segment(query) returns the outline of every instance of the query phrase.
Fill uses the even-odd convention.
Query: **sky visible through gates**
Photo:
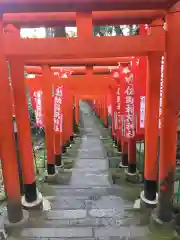
[[[21,31],[21,37],[26,38],[45,38],[47,35],[46,29],[43,27],[39,27],[41,28],[22,28]],[[66,32],[70,34],[74,32],[77,34],[77,28],[75,27],[66,27]],[[129,34],[129,29],[127,25],[123,25],[122,27],[123,33],[126,36],[130,35]],[[114,33],[111,34],[114,35],[115,35],[115,31]]]

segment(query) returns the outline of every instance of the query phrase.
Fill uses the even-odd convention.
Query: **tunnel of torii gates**
[[[1,77],[0,86],[1,91],[0,98],[0,107],[2,114],[0,120],[0,127],[1,145],[0,151],[5,189],[8,197],[7,203],[8,217],[8,222],[13,223],[21,222],[24,214],[22,207],[31,208],[42,202],[42,195],[37,191],[34,170],[30,129],[25,87],[25,82],[32,91],[41,89],[42,93],[42,110],[47,146],[47,177],[53,177],[56,173],[56,165],[61,165],[60,156],[63,144],[73,136],[72,120],[74,99],[78,100],[84,98],[94,100],[90,102],[92,106],[104,119],[104,123],[107,124],[107,104],[111,103],[111,111],[117,115],[117,122],[114,114],[112,114],[112,134],[120,146],[119,149],[124,153],[120,167],[126,167],[126,176],[131,179],[136,175],[135,154],[135,142],[139,139],[145,138],[145,151],[144,190],[141,194],[141,201],[150,206],[157,206],[157,218],[164,222],[169,222],[172,218],[172,200],[174,176],[176,165],[176,150],[179,100],[179,75],[180,71],[179,62],[180,54],[179,50],[180,34],[179,24],[180,20],[180,13],[177,6],[173,6],[177,1],[133,1],[111,1],[105,0],[99,4],[96,0],[92,2],[79,0],[57,1],[47,1],[41,0],[35,1],[0,0],[1,9],[0,34],[0,73]],[[21,39],[18,28],[24,26],[33,27],[38,25],[53,26],[56,22],[58,26],[77,24],[78,38]],[[93,25],[113,24],[149,24],[148,31],[136,36],[121,37],[92,37]],[[21,200],[18,170],[12,118],[12,98],[13,100],[17,126],[25,195]],[[70,66],[77,65],[86,67],[84,76],[70,74],[66,80],[58,76],[57,69],[53,71],[50,66],[59,66],[64,65]],[[118,65],[118,69],[112,70],[111,74],[95,75],[91,66],[110,66],[114,64]],[[24,66],[33,66],[41,66],[41,72],[32,79],[24,79]],[[53,98],[55,103],[62,102],[59,115],[64,117],[59,120],[60,127],[54,126]],[[163,79],[163,87],[161,125],[159,129],[160,83]],[[145,110],[139,106],[144,100],[144,96],[146,101],[145,114],[145,128],[140,125],[141,111],[143,116]],[[158,136],[160,136],[160,161],[157,165]],[[8,69],[7,60],[10,67],[11,89],[8,79]],[[164,79],[161,65],[162,57],[164,57]],[[52,89],[55,85],[56,92],[52,98]],[[12,24],[17,30],[7,26],[7,24]],[[45,11],[50,13],[33,13]],[[145,83],[146,92],[142,89]],[[58,98],[63,91],[62,99]],[[51,13],[56,11],[61,11],[61,13]],[[130,58],[124,61],[123,57]]]

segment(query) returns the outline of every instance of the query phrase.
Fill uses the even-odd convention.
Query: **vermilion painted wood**
[[[57,72],[61,70],[62,68],[65,71],[72,71],[72,74],[86,74],[87,71],[87,67],[85,66],[75,66],[77,67],[72,66],[68,66],[66,67],[51,67],[51,69],[53,72]],[[110,71],[117,68],[117,64],[116,66],[93,66],[92,70],[94,74],[103,73],[105,72],[110,73]],[[42,74],[42,70],[40,66],[26,66],[25,68],[26,72],[31,74],[33,73],[38,74]],[[130,58],[119,58],[119,62],[129,61]],[[58,59],[57,61],[59,61]]]
[[[58,26],[56,27],[63,26],[76,26],[76,12],[56,12],[52,13],[35,13],[3,14],[3,24],[13,24],[19,27],[29,27],[48,26],[53,27]],[[132,10],[130,11],[98,11],[92,12],[92,21],[93,25],[101,26],[111,24],[138,24],[147,23],[145,24],[151,23],[153,19],[161,18],[165,16],[165,10]]]
[[[51,66],[67,66],[67,67],[76,65],[79,66],[87,65],[108,66],[117,66],[117,63],[122,62],[126,62],[130,58],[126,57],[120,57],[122,58],[116,57],[108,57],[104,58],[90,58],[72,59],[58,59],[60,58],[54,59],[26,59],[26,65],[36,66],[44,64],[48,64]],[[27,66],[29,67],[31,66]]]
[[[15,107],[15,112],[17,125],[17,129],[19,134],[19,147],[21,156],[21,160],[23,176],[23,180],[24,184],[33,184],[35,181],[34,165],[33,158],[31,139],[30,125],[29,121],[28,106],[26,96],[26,91],[24,81],[24,72],[23,63],[19,61],[12,61],[11,63],[10,61],[11,77],[13,91],[13,95]]]
[[[73,91],[80,91],[80,92],[84,91],[89,93],[90,89],[92,93],[95,92],[101,92],[108,88],[111,84],[111,86],[116,86],[116,82],[110,77],[112,76],[99,76],[93,75],[89,77],[87,75],[79,76],[71,76],[67,79],[60,79],[56,76],[53,76],[52,74],[52,83],[57,84],[62,84],[67,87]],[[41,76],[37,76],[34,78],[38,81],[43,77]],[[27,79],[28,82],[34,81],[34,79]],[[93,85],[93,89],[92,87]]]
[[[86,11],[101,10],[99,11],[110,10],[131,10],[152,9],[167,9],[174,4],[178,2],[178,0],[128,0],[74,0],[20,0],[0,0],[1,9],[1,13],[10,12],[59,12]]]
[[[89,39],[77,38],[65,39],[67,38],[60,38],[34,39],[21,39],[17,37],[12,33],[4,34],[3,42],[3,46],[4,52],[7,57],[15,56],[19,56],[28,59],[32,58],[41,59],[46,58],[50,59],[57,58],[67,59],[78,58],[78,59],[85,58],[97,58],[133,56],[144,56],[148,54],[148,52],[158,52],[163,53],[165,48],[165,37],[164,32],[150,36],[139,36],[117,37],[93,37]]]
[[[0,119],[0,127],[1,147],[0,152],[2,168],[4,185],[6,193],[8,197],[11,201],[18,202],[20,203],[21,201],[19,182],[19,178],[17,162],[17,156],[16,147],[14,139],[14,131],[12,119],[12,103],[11,99],[12,93],[9,85],[8,76],[8,71],[6,59],[3,53],[3,49],[1,47],[0,52],[0,67],[1,65],[0,72],[1,77],[0,86],[1,91],[0,98],[0,107],[3,114]],[[2,23],[0,20],[0,44],[2,44]],[[13,174],[11,173],[13,168]]]
[[[53,109],[52,90],[52,83],[49,81],[51,77],[51,72],[48,66],[43,66],[43,76],[41,79],[41,83],[43,94],[43,100],[44,118],[45,129],[46,139],[47,157],[48,164],[55,164],[54,149],[53,141],[54,137],[53,132]]]

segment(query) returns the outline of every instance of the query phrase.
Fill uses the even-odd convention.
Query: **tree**
[[[111,36],[113,32],[113,26],[95,26],[94,29],[94,35],[97,36]]]
[[[123,30],[126,29],[128,29],[128,35],[137,35],[138,33],[138,29],[139,29],[138,25],[117,25],[113,26],[95,26],[94,29],[94,35],[97,36],[123,36],[124,34]]]
[[[54,37],[66,37],[66,31],[65,26],[61,27],[58,27],[54,28]]]
[[[129,28],[129,35],[138,35],[139,33],[139,26],[137,25],[130,25]]]
[[[59,37],[66,37],[67,36],[65,26],[61,27],[49,28],[46,29],[46,33],[47,37],[56,37],[54,38]]]

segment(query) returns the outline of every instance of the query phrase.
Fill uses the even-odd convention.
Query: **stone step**
[[[102,239],[111,240],[120,238],[119,239],[119,240],[128,239],[137,240],[141,239],[146,240],[148,239],[149,230],[147,228],[141,227],[136,227],[132,226],[130,227],[122,227],[118,228],[112,227],[109,228],[105,227],[94,227],[96,228],[88,227],[80,227],[58,228],[27,228],[23,229],[20,233],[20,237],[22,237],[25,239],[33,239],[31,238],[40,239],[92,239]]]
[[[79,145],[74,144],[72,149],[68,149],[68,153],[64,154],[64,162],[68,163],[73,161],[74,167],[70,170],[64,170],[59,171],[59,178],[63,179],[55,184],[48,185],[51,189],[53,196],[45,197],[50,203],[51,210],[40,212],[37,211],[33,212],[27,226],[23,229],[16,233],[16,239],[21,240],[56,240],[122,240],[147,240],[149,230],[145,227],[141,227],[140,217],[133,214],[133,202],[127,201],[123,194],[123,189],[119,186],[111,184],[110,179],[111,174],[108,168],[108,161],[106,151],[108,151],[110,156],[114,156],[116,150],[112,148],[112,140],[109,142],[100,140],[100,136],[108,136],[108,130],[104,128],[96,118],[92,116],[90,109],[86,103],[82,103],[81,115],[80,119],[83,124],[81,139],[78,139]],[[63,180],[67,177],[67,181]]]
[[[39,214],[38,220],[40,220],[44,222],[47,220],[48,221],[55,220],[59,221],[60,220],[80,220],[88,218],[92,218],[94,220],[103,218],[105,219],[122,220],[127,218],[132,217],[132,212],[130,212],[129,208],[127,208],[121,204],[121,208],[115,209],[117,208],[108,208],[102,209],[97,207],[94,203],[87,201],[86,200],[84,209],[63,209],[59,210],[59,209],[54,210],[44,211],[40,213],[37,211],[33,212],[32,216],[31,216],[36,222],[37,218],[37,214]]]
[[[54,190],[52,189],[54,193],[55,193],[57,198],[68,196],[68,197],[73,196],[77,198],[78,197],[83,197],[84,199],[88,199],[92,200],[101,198],[103,196],[108,196],[108,195],[120,197],[122,196],[122,193],[117,190],[118,189],[104,188],[95,188],[97,189],[92,188],[88,189],[82,188],[75,189],[77,188],[76,187],[69,189],[67,189],[59,188]],[[65,187],[67,187],[66,185]]]
[[[59,219],[53,220],[55,219],[49,220],[44,220],[38,219],[38,221],[36,220],[33,221],[33,220],[30,221],[27,228],[59,228],[78,227],[93,227],[91,228],[98,227],[120,227],[124,226],[129,227],[131,224],[131,218],[118,219],[108,218],[98,218],[94,219],[94,218],[87,217],[83,219]]]
[[[80,238],[88,239],[87,238],[93,239],[93,229],[91,228],[81,228],[75,227],[77,228],[27,228],[23,229],[20,233],[20,237],[27,238],[25,239],[29,238],[41,239],[59,239],[68,238],[70,239],[75,238],[79,239]]]

